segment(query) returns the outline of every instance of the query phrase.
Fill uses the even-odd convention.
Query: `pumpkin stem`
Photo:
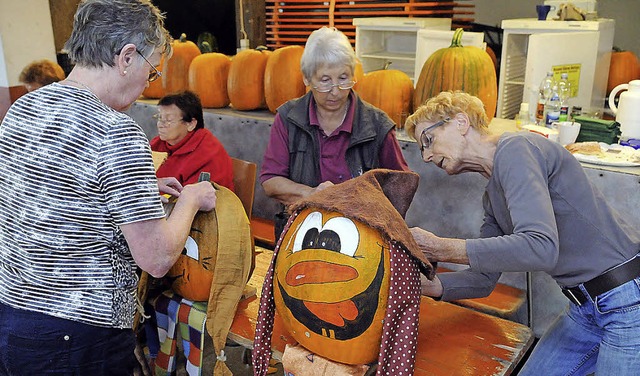
[[[463,33],[463,29],[461,28],[457,28],[454,33],[450,47],[463,47],[463,44],[462,46],[461,41]]]
[[[392,63],[391,61],[387,61],[386,63],[385,61],[385,64],[383,68],[383,70],[387,70]]]
[[[255,50],[260,51],[264,51],[269,49],[267,47],[263,45],[260,45],[256,47]]]
[[[203,41],[200,49],[203,54],[206,53],[212,53],[213,51],[212,47],[211,46],[208,41]]]
[[[187,41],[187,38],[186,33],[182,33],[180,36],[179,41],[183,43]]]

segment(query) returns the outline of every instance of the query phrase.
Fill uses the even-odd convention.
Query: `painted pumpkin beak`
[[[298,286],[308,284],[324,284],[336,282],[344,282],[356,279],[359,275],[357,270],[351,266],[332,263],[321,261],[302,261],[292,266],[286,274],[285,280],[288,285],[293,286]]]

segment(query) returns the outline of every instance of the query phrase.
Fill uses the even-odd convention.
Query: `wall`
[[[638,43],[638,35],[640,35],[640,23],[636,21],[640,13],[640,1],[636,0],[600,0],[597,4],[598,13],[599,17],[615,19],[616,23],[614,41],[614,45],[624,49],[633,51],[636,55],[640,56],[640,43]],[[520,0],[514,1],[492,0],[474,0],[476,23],[500,27],[501,21],[505,19],[522,18],[531,18],[536,17],[535,6],[544,2],[540,0]]]
[[[18,76],[25,65],[34,60],[47,58],[56,61],[56,56],[51,19],[51,14],[49,8],[49,1],[45,0],[0,0],[0,32],[4,54],[0,58],[4,60],[6,75],[6,79],[0,82],[0,86],[8,87],[18,85]]]
[[[32,61],[47,58],[56,62],[56,57],[51,19],[48,0],[0,0],[0,120],[3,118],[11,103],[26,91],[18,81],[18,77],[23,67]]]

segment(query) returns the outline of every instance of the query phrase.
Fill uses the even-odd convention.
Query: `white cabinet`
[[[373,18],[353,18],[353,24],[356,28],[356,56],[362,61],[364,73],[382,69],[390,62],[389,69],[395,69],[405,72],[413,81],[415,68],[417,33],[420,29],[451,30],[451,18],[417,18],[395,17],[375,17]]]
[[[535,19],[515,19],[502,21],[503,37],[498,95],[497,117],[511,119],[516,115],[522,102],[529,103],[530,112],[536,110],[538,86],[548,71],[553,71],[557,80],[562,72],[569,72],[569,79],[572,85],[572,96],[569,100],[569,106],[579,106],[603,109],[605,100],[609,66],[614,34],[615,21],[610,19],[601,19],[593,21],[539,21]]]

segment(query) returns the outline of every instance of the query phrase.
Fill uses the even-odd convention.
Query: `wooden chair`
[[[248,218],[251,222],[252,212],[252,208],[254,199],[257,168],[257,164],[236,158],[232,158],[233,171],[234,175],[233,181],[236,195],[239,198],[243,205]]]
[[[234,176],[233,180],[235,193],[242,203],[250,223],[252,216],[252,208],[254,200],[256,177],[257,179],[257,166],[255,163],[231,157]],[[252,230],[252,244],[253,256],[249,276],[251,276],[255,267],[255,263],[256,251],[253,230]],[[243,298],[255,295],[256,291],[248,285],[243,294]]]

